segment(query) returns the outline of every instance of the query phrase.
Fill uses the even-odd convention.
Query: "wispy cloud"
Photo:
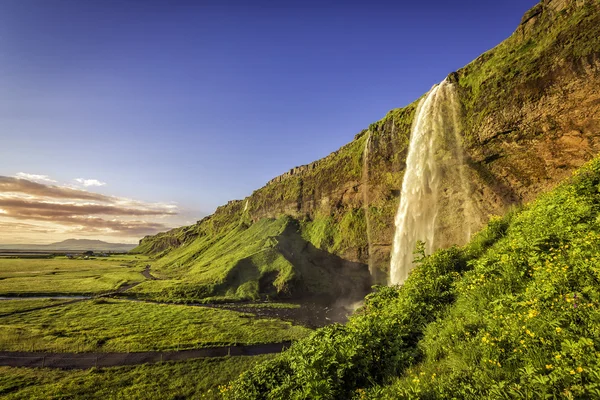
[[[50,178],[46,175],[32,174],[22,172],[18,172],[15,177],[25,179],[32,181],[38,181],[52,183],[56,183],[57,181]]]
[[[0,230],[10,226],[14,227],[8,231],[39,232],[58,232],[88,236],[93,235],[116,236],[133,238],[155,233],[171,228],[161,220],[178,215],[177,205],[166,203],[151,203],[120,197],[103,195],[85,190],[63,186],[39,183],[23,178],[0,176]],[[94,181],[103,184],[96,180],[81,180],[84,186],[86,181]],[[98,186],[95,182],[87,186]]]
[[[25,194],[37,197],[48,197],[60,199],[65,199],[86,200],[102,202],[115,202],[120,199],[113,197],[87,191],[62,186],[48,185],[30,181],[23,178],[17,178],[0,176],[0,193],[6,193]]]
[[[86,187],[92,187],[97,186],[95,187],[104,186],[107,184],[104,182],[102,182],[96,179],[92,179],[76,178],[75,181],[81,184]]]

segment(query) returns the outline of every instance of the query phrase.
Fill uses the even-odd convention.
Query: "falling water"
[[[369,149],[371,141],[371,134],[370,130],[368,136],[365,142],[365,147],[363,153],[362,183],[363,203],[363,207],[366,224],[366,229],[368,249],[368,266],[372,277],[374,275],[373,254],[370,217],[369,206],[369,174],[368,165]]]
[[[470,235],[474,215],[469,183],[467,179],[461,143],[460,124],[460,106],[453,84],[445,80],[441,84],[434,86],[418,106],[414,118],[402,187],[400,203],[395,221],[396,229],[393,245],[390,275],[390,284],[403,284],[413,266],[414,252],[417,241],[424,241],[427,255],[438,248],[453,244],[461,244],[467,241]]]

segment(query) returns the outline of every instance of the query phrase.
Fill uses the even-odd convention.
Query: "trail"
[[[151,266],[147,264],[143,272],[142,270],[142,275],[148,280],[158,280],[160,279],[156,277],[151,274],[150,271]]]
[[[118,353],[114,352],[102,353],[56,353],[34,352],[0,352],[0,366],[21,367],[40,367],[66,369],[81,369],[113,367],[170,361],[179,361],[199,358],[237,356],[249,356],[278,353],[290,347],[291,342],[286,342],[251,345],[241,345],[205,348],[191,350],[151,352]]]

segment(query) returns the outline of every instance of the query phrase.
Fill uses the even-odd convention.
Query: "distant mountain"
[[[24,250],[47,251],[85,251],[89,250],[98,251],[109,251],[126,252],[132,249],[136,246],[135,244],[113,243],[106,242],[99,240],[77,239],[68,239],[63,241],[46,245],[26,244],[0,244],[0,250]]]

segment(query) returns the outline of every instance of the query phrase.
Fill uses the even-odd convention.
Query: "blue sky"
[[[537,2],[531,0],[394,2],[390,1],[259,1],[4,0],[0,2],[0,176],[13,177],[20,173],[48,176],[45,184],[71,187],[149,204],[177,205],[179,215],[165,220],[165,227],[194,221],[230,199],[244,198],[276,175],[323,157],[351,140],[361,129],[384,116],[389,109],[406,105],[425,93],[432,85],[508,37],[517,26],[523,13]],[[94,179],[105,185],[84,185],[76,179]]]

